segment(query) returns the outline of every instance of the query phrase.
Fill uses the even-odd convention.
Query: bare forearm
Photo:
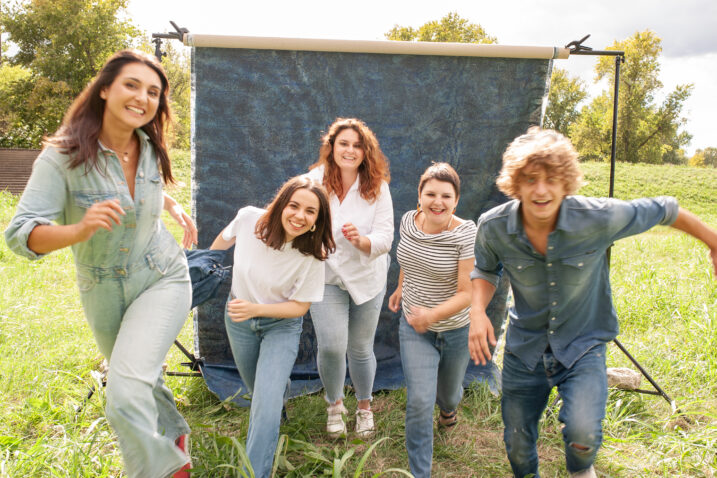
[[[256,304],[256,316],[260,317],[281,318],[293,318],[303,316],[308,310],[310,306],[309,302],[288,301],[283,303],[271,304]]]
[[[471,309],[476,310],[485,311],[495,292],[496,288],[489,282],[483,279],[474,279],[471,281],[472,287],[472,292]]]
[[[449,299],[432,309],[433,322],[438,322],[454,315],[471,305],[471,294],[470,290],[464,290],[458,292]]]
[[[70,225],[39,225],[35,227],[29,235],[27,245],[29,249],[38,254],[44,254],[70,246],[81,241],[79,234],[79,228],[78,224],[72,224]]]
[[[370,255],[371,253],[371,242],[369,238],[365,236],[360,236],[359,240],[357,245],[355,245],[359,250],[365,254]]]
[[[223,238],[223,232],[217,236],[213,242],[210,247],[211,250],[226,250],[233,246],[236,240],[235,237],[228,241]]]
[[[680,208],[677,218],[672,225],[672,227],[680,230],[696,238],[706,244],[709,248],[713,250],[717,249],[717,231],[706,224],[695,215],[689,211],[683,208]]]

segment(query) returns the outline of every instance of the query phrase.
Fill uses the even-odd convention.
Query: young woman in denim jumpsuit
[[[273,459],[278,440],[282,408],[288,387],[289,377],[298,353],[303,317],[312,302],[321,300],[323,293],[323,261],[334,248],[328,198],[321,183],[305,177],[295,177],[286,182],[266,210],[250,206],[240,209],[235,218],[216,238],[210,249],[223,250],[235,246],[231,294],[226,304],[225,323],[237,370],[252,396],[246,450],[256,478],[266,478],[271,474]]]
[[[166,74],[153,56],[127,49],[112,56],[95,79],[71,105],[59,130],[45,141],[45,147],[33,166],[33,172],[4,237],[12,251],[34,260],[56,249],[72,246],[82,304],[99,349],[109,362],[106,395],[106,417],[117,435],[128,477],[186,477],[189,459],[184,450],[184,440],[190,429],[176,409],[172,393],[162,379],[162,362],[187,317],[191,300],[191,286],[184,253],[159,218],[163,207],[185,228],[184,245],[189,248],[196,239],[195,225],[174,200],[162,192],[163,182],[173,181],[163,134],[169,115]]]

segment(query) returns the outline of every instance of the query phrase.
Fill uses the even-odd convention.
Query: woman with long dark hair
[[[298,353],[303,317],[312,302],[320,301],[323,295],[324,259],[334,248],[328,198],[325,190],[319,182],[301,176],[290,179],[283,185],[266,210],[250,206],[240,209],[231,223],[217,236],[210,249],[226,250],[235,244],[231,293],[225,309],[225,325],[237,369],[252,396],[246,450],[256,478],[265,478],[271,474],[273,459],[278,440],[282,408],[288,387],[289,377]]]
[[[329,404],[326,429],[329,435],[335,437],[347,434],[344,416],[347,412],[343,404],[347,356],[350,376],[358,403],[355,430],[360,437],[369,437],[374,431],[374,420],[370,405],[376,369],[376,360],[373,349],[378,320],[385,293],[390,249],[393,239],[393,207],[388,185],[390,178],[388,163],[373,132],[362,121],[352,118],[339,118],[329,128],[322,140],[318,160],[307,175],[324,183],[329,195],[337,251],[327,258],[324,300],[311,305],[311,315],[318,343],[318,370],[326,392],[325,398]]]
[[[162,362],[187,317],[191,300],[191,286],[184,253],[159,218],[163,207],[184,227],[184,247],[196,242],[196,229],[190,217],[162,189],[164,183],[174,182],[164,136],[170,116],[167,76],[156,58],[138,51],[125,50],[112,55],[95,78],[71,105],[58,131],[46,139],[12,221],[4,234],[11,250],[32,259],[71,245],[77,270],[77,281],[84,312],[101,352],[109,362],[106,395],[106,416],[117,435],[128,477],[188,477],[189,459],[184,446],[189,427],[176,408],[173,397],[162,378]]]

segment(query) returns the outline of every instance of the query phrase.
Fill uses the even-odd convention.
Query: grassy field
[[[712,276],[707,251],[699,242],[662,226],[646,234],[621,241],[613,249],[612,290],[622,329],[620,340],[676,402],[682,414],[675,413],[663,398],[611,389],[604,426],[605,440],[595,465],[599,476],[641,477],[672,476],[714,477],[717,470],[717,282]],[[101,390],[77,412],[91,386],[97,384],[97,367],[101,361],[79,304],[70,251],[59,251],[33,263],[13,255],[0,240],[0,477],[122,477],[121,459],[116,439],[104,418]],[[290,422],[283,426],[277,476],[373,476],[384,471],[386,476],[402,476],[390,468],[407,469],[403,426],[405,391],[379,393],[374,400],[378,432],[370,444],[353,439],[334,441],[324,437],[325,404],[319,394],[291,400],[288,407]],[[460,409],[460,423],[448,434],[437,434],[434,455],[434,477],[505,477],[511,474],[503,448],[499,401],[483,385],[469,389]],[[192,427],[192,455],[197,477],[239,476],[249,412],[218,401],[198,378],[168,377],[181,409]],[[618,164],[615,196],[626,199],[648,195],[670,194],[713,226],[717,226],[717,169]],[[565,476],[560,426],[555,407],[545,415],[539,447],[542,477]],[[607,196],[607,164],[590,163],[583,165],[589,183],[580,193],[598,196]],[[180,184],[169,191],[189,208],[190,197],[188,153],[174,153]],[[3,230],[12,216],[17,198],[3,192],[0,196],[0,226]],[[609,346],[608,366],[630,366],[626,358],[617,348]],[[184,357],[174,347],[168,359],[170,369],[179,369]],[[192,327],[189,319],[179,339],[188,347],[192,342]],[[355,400],[349,395],[348,408],[355,409]]]

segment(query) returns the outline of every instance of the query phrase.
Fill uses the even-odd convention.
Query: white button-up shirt
[[[382,181],[379,195],[373,203],[360,196],[359,185],[360,178],[358,176],[341,203],[333,192],[329,196],[331,212],[333,237],[336,243],[336,251],[325,260],[326,267],[325,284],[337,285],[348,291],[352,299],[357,305],[368,301],[382,291],[386,284],[389,260],[388,254],[391,248],[394,234],[393,206],[388,184]],[[365,236],[370,240],[371,246],[370,254],[366,254],[351,244],[343,235],[341,230],[343,225],[350,222],[357,228],[360,235]],[[313,179],[323,182],[324,170],[322,165],[306,174]]]

